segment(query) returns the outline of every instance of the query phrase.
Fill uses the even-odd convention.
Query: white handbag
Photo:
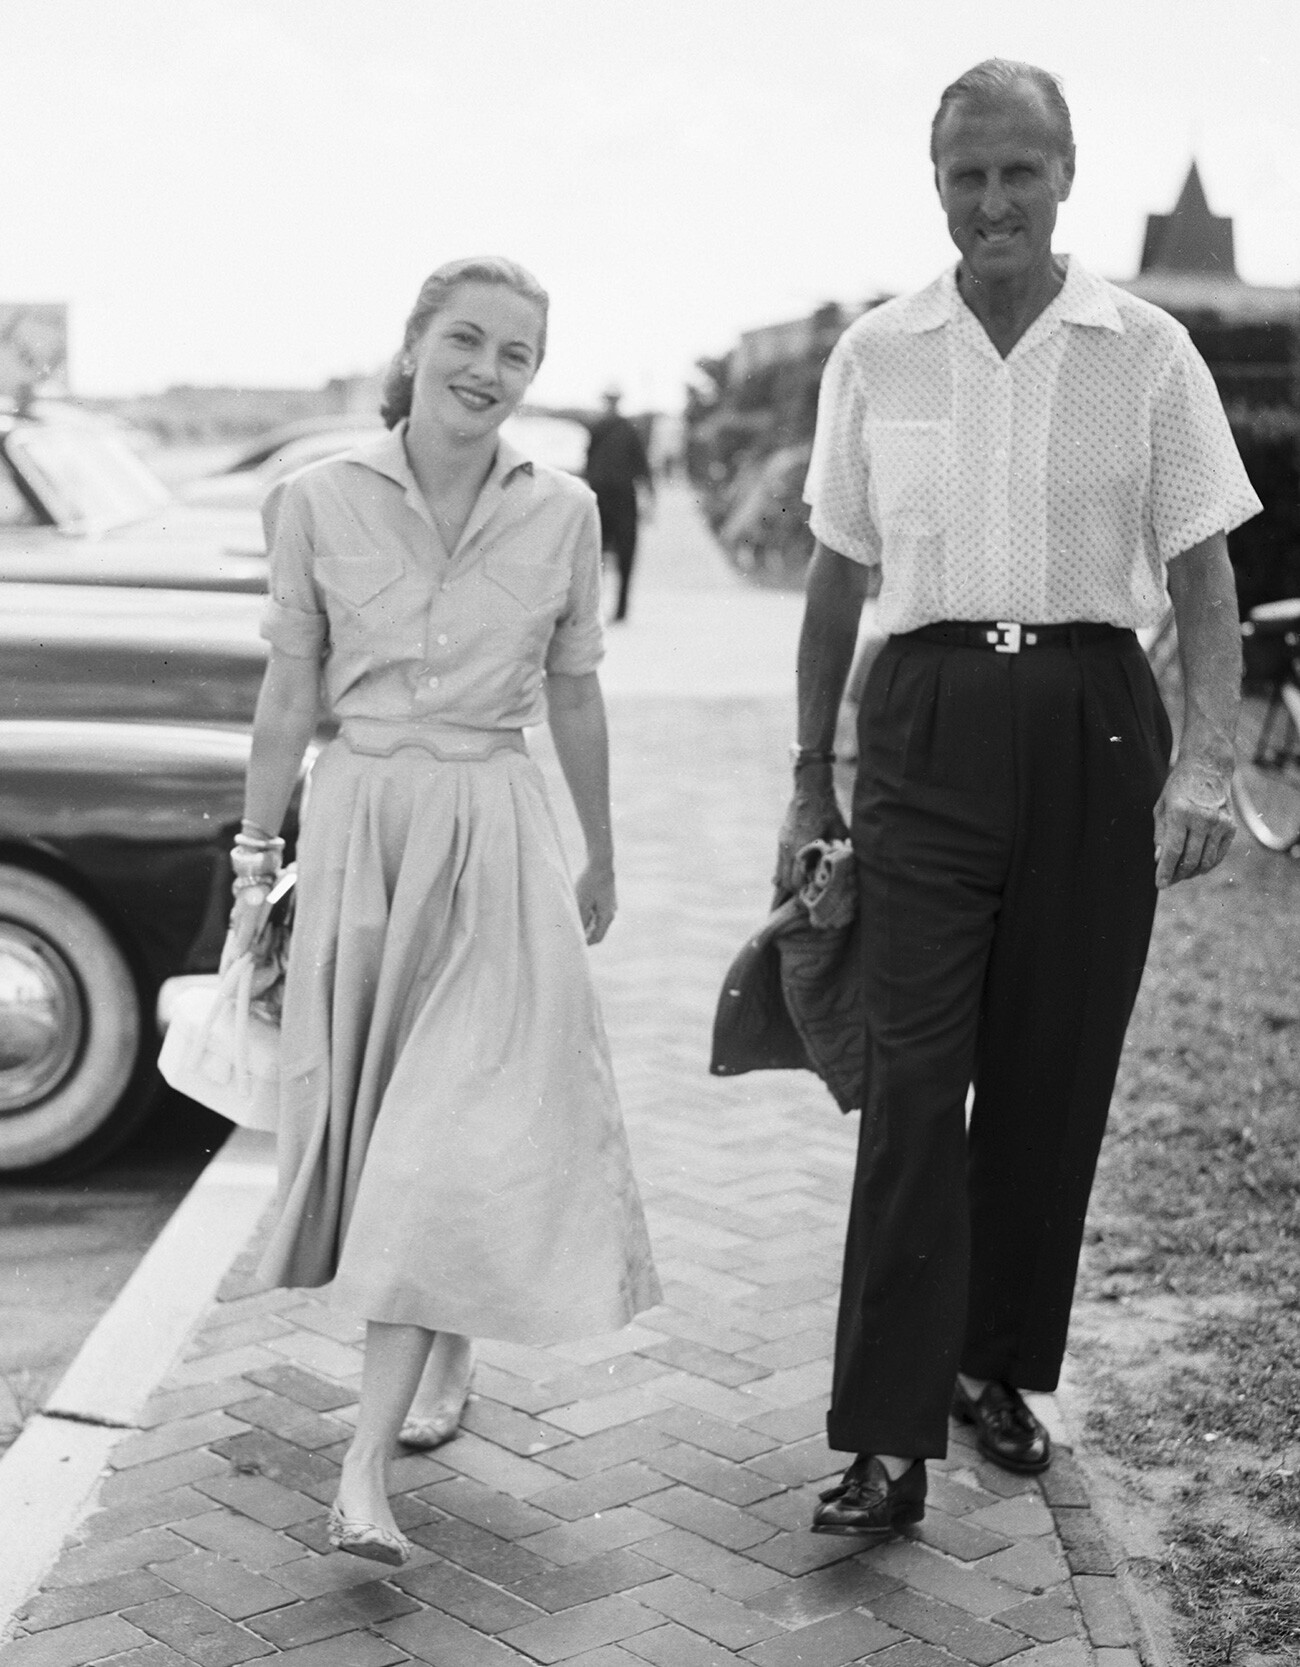
[[[188,989],[177,997],[158,1060],[159,1072],[172,1087],[241,1126],[274,1132],[278,1121],[280,1028],[254,1010],[252,994],[255,963],[252,953],[246,953],[202,985]]]

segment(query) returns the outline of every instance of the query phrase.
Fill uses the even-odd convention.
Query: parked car
[[[131,1133],[149,1110],[157,1052],[156,1003],[167,979],[217,969],[230,897],[229,848],[241,814],[251,719],[266,654],[256,631],[260,602],[256,596],[167,590],[0,584],[0,1131],[0,1178],[62,1178],[98,1163]]]
[[[189,505],[178,499],[113,427],[92,419],[48,414],[22,416],[0,410],[0,581],[164,586],[171,588],[263,591],[266,583],[264,540],[257,512],[249,508]]]

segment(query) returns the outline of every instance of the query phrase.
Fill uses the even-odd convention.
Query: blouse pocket
[[[361,609],[402,576],[403,566],[400,556],[377,548],[357,555],[342,556],[335,554],[317,556],[315,574],[322,588],[354,609]]]
[[[878,522],[883,534],[901,533],[919,536],[941,533],[944,517],[944,481],[951,424],[946,421],[882,421],[869,419],[865,426],[871,484]]]
[[[569,573],[554,563],[525,556],[489,553],[483,559],[483,570],[486,576],[528,613],[555,617],[567,594],[569,581]]]

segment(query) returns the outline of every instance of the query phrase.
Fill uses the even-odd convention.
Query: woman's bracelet
[[[232,889],[237,898],[243,892],[253,889],[258,889],[269,895],[272,885],[272,877],[265,876],[237,875],[232,884]]]
[[[261,880],[274,880],[279,873],[282,865],[282,852],[280,848],[246,848],[236,844],[230,855],[232,869],[237,878],[251,878]]]

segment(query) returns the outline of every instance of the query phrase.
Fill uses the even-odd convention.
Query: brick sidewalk
[[[843,1467],[823,1437],[836,1283],[854,1130],[810,1077],[765,1075],[718,1083],[705,1074],[712,1005],[725,962],[763,911],[790,719],[785,700],[613,700],[623,915],[596,962],[667,1301],[619,1336],[547,1350],[484,1344],[464,1434],[436,1454],[397,1461],[398,1519],[420,1548],[413,1564],[385,1579],[383,1567],[328,1551],[323,1532],[360,1375],[359,1331],[313,1296],[253,1292],[237,1267],[180,1366],[152,1401],[143,1430],[118,1445],[92,1514],[24,1614],[24,1635],[0,1649],[4,1667],[223,1667],[275,1655],[300,1667],[375,1667],[411,1660],[453,1667],[566,1662],[588,1667],[706,1667],[735,1661],[761,1667],[935,1667],[1014,1660],[1018,1667],[1137,1667],[1130,1623],[1077,1468],[1063,1452],[1040,1484],[984,1465],[957,1429],[948,1461],[931,1467],[930,1510],[917,1531],[876,1549],[807,1532],[815,1491]]]

